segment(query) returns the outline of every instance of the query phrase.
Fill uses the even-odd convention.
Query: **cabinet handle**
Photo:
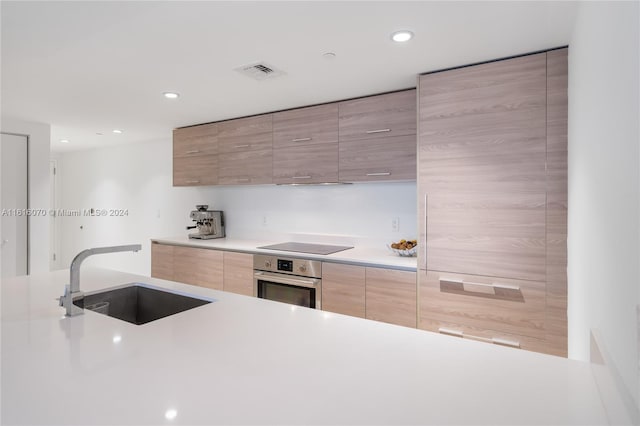
[[[372,173],[367,173],[366,176],[389,176],[392,174],[389,172],[376,172]]]
[[[365,132],[368,134],[382,133],[389,132],[392,130],[388,128],[386,129],[368,130]]]
[[[306,137],[304,138],[296,138],[291,140],[292,142],[296,142],[309,141],[313,139],[310,137]]]
[[[201,182],[198,180],[187,180],[186,183],[191,183],[196,184]]]
[[[516,348],[521,348],[520,341],[513,341],[501,338],[494,337],[490,338],[466,334],[462,331],[441,327],[437,329],[439,333],[456,337],[465,338],[494,344]]]
[[[424,216],[425,214],[424,221],[424,231],[425,235],[424,242],[420,242],[420,244],[425,248],[423,249],[424,255],[424,269],[427,270],[427,244],[428,240],[427,236],[428,216],[428,195],[429,194],[425,193],[424,198],[424,212],[425,210]]]
[[[190,150],[185,152],[187,153],[185,154],[195,154],[200,152],[200,150]]]
[[[309,175],[304,175],[306,176],[293,176],[292,179],[310,179],[313,177]]]
[[[234,148],[247,148],[251,146],[248,144],[244,144],[242,145],[235,145]]]
[[[491,289],[495,294],[495,289],[504,289],[518,291],[520,290],[520,286],[505,284],[494,283],[490,284],[470,282],[462,280],[445,278],[440,278],[440,285],[449,283],[452,284],[462,284],[464,289],[464,285],[470,286],[474,286],[486,289]],[[465,291],[471,291],[469,290],[465,289]]]
[[[237,181],[235,182],[250,182],[250,178],[239,178],[235,180]]]

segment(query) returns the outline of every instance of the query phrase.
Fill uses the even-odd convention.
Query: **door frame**
[[[0,134],[23,137],[26,139],[26,190],[27,210],[30,209],[31,202],[30,191],[30,135],[26,134],[2,131],[0,131]],[[26,272],[28,276],[30,274],[31,258],[31,237],[30,233],[31,221],[31,216],[27,215],[26,232],[27,253],[26,260]]]

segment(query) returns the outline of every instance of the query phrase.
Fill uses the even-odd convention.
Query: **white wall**
[[[638,327],[636,307],[640,298],[640,218],[639,85],[639,2],[587,2],[581,3],[569,51],[569,227],[568,231],[569,317],[569,357],[585,360],[589,359],[589,329],[598,329],[625,384],[635,400],[639,401],[638,382]]]
[[[1,132],[25,135],[29,137],[28,157],[29,167],[29,208],[48,211],[50,191],[49,184],[50,127],[48,124],[29,122],[2,117],[0,127]],[[49,271],[49,218],[45,216],[35,216],[29,218],[29,270],[30,274]]]
[[[84,249],[95,246],[131,243],[143,243],[143,251],[136,254],[113,254],[91,257],[85,263],[143,274],[150,274],[150,238],[183,235],[194,231],[186,231],[185,226],[192,224],[188,214],[198,204],[209,204],[210,208],[224,210],[228,237],[251,239],[266,239],[278,243],[290,238],[312,241],[329,241],[384,245],[394,239],[416,237],[416,183],[387,183],[321,186],[277,186],[273,185],[251,186],[184,188],[172,188],[172,143],[169,139],[131,145],[67,153],[58,156],[59,177],[61,181],[60,207],[71,210],[92,208],[109,209],[128,209],[129,217],[61,217],[61,267],[67,267],[75,254]],[[391,232],[392,217],[400,217],[400,233]],[[329,240],[315,234],[332,234]]]

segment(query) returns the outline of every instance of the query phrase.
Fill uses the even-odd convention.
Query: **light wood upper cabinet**
[[[417,285],[415,272],[366,267],[366,318],[379,321],[415,328],[417,324]]]
[[[433,270],[537,281],[546,281],[545,259],[546,249],[545,218],[546,186],[546,54],[543,53],[420,76],[419,82],[419,185],[420,268]]]
[[[366,280],[365,267],[359,266],[323,262],[322,267],[322,310],[348,315],[365,318],[366,314],[365,309],[365,292]]]
[[[317,144],[330,144],[338,142],[338,103],[295,109],[276,113],[273,114],[273,147],[275,151],[281,148],[297,147]]]
[[[219,159],[219,184],[227,185],[240,184],[263,184],[272,183],[272,114],[226,121],[219,123],[219,132],[218,137],[220,154]]]
[[[218,183],[218,142],[217,138],[218,128],[217,123],[175,129],[173,133],[173,186],[189,186],[214,185]]]
[[[214,155],[218,153],[218,145],[217,141],[218,131],[218,126],[215,122],[210,124],[206,124],[175,129],[173,132],[173,157],[192,157],[202,155]]]
[[[385,139],[389,137],[416,134],[416,90],[403,91],[339,102],[339,126],[340,142],[347,141],[378,138]]]
[[[224,275],[224,283],[223,290],[226,291],[249,296],[253,296],[254,291],[253,286],[253,255],[245,253],[229,252],[223,252]]]
[[[327,104],[318,106],[303,108],[280,112],[273,115],[274,137],[273,160],[273,182],[278,184],[297,183],[313,183],[338,182],[338,104]]]
[[[416,180],[416,134],[379,139],[366,139],[344,142],[340,142],[339,151],[339,180],[343,182],[411,180]]]
[[[416,90],[398,92],[347,101],[339,102],[339,180],[345,182],[409,180],[416,180]]]

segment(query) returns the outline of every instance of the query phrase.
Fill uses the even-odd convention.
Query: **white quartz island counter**
[[[87,268],[81,271],[81,289],[86,292],[132,282],[140,282],[216,299],[216,302],[139,326],[92,312],[68,319],[56,301],[68,279],[68,271],[2,280],[2,361],[1,424],[91,425],[196,424],[464,424],[508,425],[525,424],[606,424],[606,420],[588,364],[565,359],[449,337],[423,331],[313,310],[259,299],[117,272]]]

